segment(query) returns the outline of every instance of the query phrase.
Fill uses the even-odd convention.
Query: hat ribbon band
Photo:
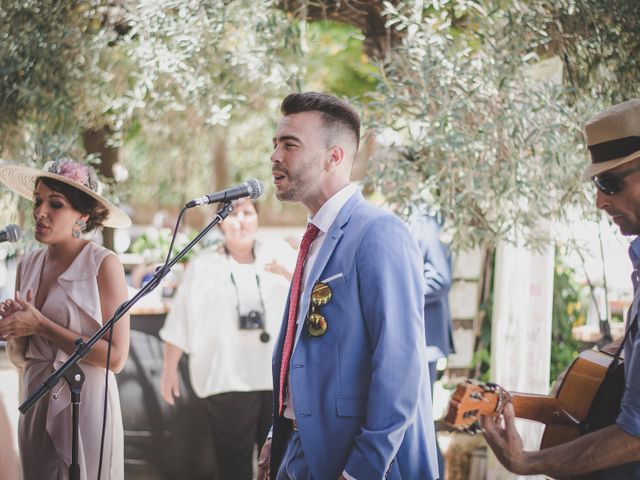
[[[640,151],[640,136],[630,136],[593,145],[588,147],[592,159],[592,163],[599,163],[625,157],[635,152]]]

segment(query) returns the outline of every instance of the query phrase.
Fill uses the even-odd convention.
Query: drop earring
[[[87,224],[86,223],[82,218],[78,218],[75,223],[75,226],[72,231],[72,237],[75,238],[80,238],[81,234],[84,230],[85,229]]]

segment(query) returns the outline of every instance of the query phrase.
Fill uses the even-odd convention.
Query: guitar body
[[[594,350],[584,350],[573,362],[560,382],[556,397],[559,407],[575,420],[575,425],[561,425],[547,424],[540,445],[541,449],[552,447],[572,440],[593,429],[588,429],[585,425],[589,418],[593,403],[606,375],[607,370],[613,358],[610,354]],[[608,405],[609,411],[619,411],[619,403],[620,397],[617,404]],[[595,411],[591,415],[597,415],[603,413]],[[615,402],[616,398],[610,398],[610,402]],[[614,415],[611,423],[616,419]]]
[[[517,417],[546,424],[539,448],[545,449],[571,441],[580,436],[614,423],[619,413],[624,387],[624,374],[622,361],[612,367],[611,372],[606,373],[614,358],[610,353],[594,350],[585,350],[578,356],[567,370],[556,380],[555,394],[550,396],[507,392],[497,385],[491,384],[482,384],[469,380],[458,385],[450,400],[449,407],[445,420],[454,427],[470,427],[482,415],[499,415],[506,401],[511,400]],[[599,472],[571,477],[572,480],[590,480],[600,478]]]
[[[612,373],[610,378],[606,377],[607,370],[613,358],[611,355],[594,350],[586,350],[572,363],[564,379],[562,380],[556,396],[558,403],[580,422],[577,426],[558,425],[550,424],[546,426],[541,441],[540,449],[552,447],[572,440],[584,434],[614,423],[619,412],[624,386],[624,375],[621,363]],[[601,474],[597,472],[571,477],[571,480],[596,480],[601,478]]]

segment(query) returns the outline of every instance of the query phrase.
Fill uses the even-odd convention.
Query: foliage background
[[[111,186],[115,197],[132,205],[141,222],[154,208],[175,208],[187,199],[251,176],[270,178],[269,151],[280,99],[291,90],[315,89],[336,93],[360,104],[365,123],[364,161],[368,166],[365,185],[391,202],[409,207],[426,206],[443,217],[454,250],[477,246],[490,250],[499,239],[537,246],[554,234],[543,223],[595,216],[590,187],[579,179],[586,157],[580,126],[590,114],[616,102],[639,96],[640,23],[637,0],[399,0],[389,1],[167,0],[159,3],[149,0],[2,0],[0,9],[0,160],[40,165],[59,154],[100,162],[100,155],[88,155],[85,132],[102,129],[107,147],[118,149],[118,165]],[[268,190],[265,197],[267,221],[295,224],[304,218],[304,210],[276,202]],[[556,56],[564,65],[561,83],[544,83],[535,77],[533,67]],[[573,302],[568,272],[556,275],[565,304]]]
[[[572,337],[572,327],[584,324],[587,314],[588,296],[587,287],[582,287],[575,282],[575,272],[563,262],[559,249],[557,248],[554,275],[553,309],[551,349],[551,365],[550,378],[553,383],[558,376],[575,358],[577,353],[582,349],[582,345]]]
[[[409,205],[424,203],[444,216],[455,248],[492,244],[501,239],[539,244],[547,235],[537,229],[540,219],[565,220],[568,204],[579,206],[578,215],[591,214],[590,199],[578,177],[585,160],[580,127],[587,115],[603,106],[639,94],[636,76],[640,54],[635,0],[560,0],[556,2],[513,0],[433,0],[353,2],[350,12],[339,2],[217,0],[121,1],[81,0],[77,2],[5,0],[0,8],[0,105],[5,113],[0,120],[0,156],[5,159],[40,164],[61,153],[84,157],[82,131],[108,126],[110,145],[121,147],[121,161],[130,175],[115,188],[119,198],[144,206],[157,198],[165,205],[177,205],[190,197],[250,175],[268,179],[270,139],[282,95],[297,88],[329,91],[361,102],[368,132],[383,142],[369,172],[370,188],[382,191],[394,202]],[[374,28],[358,30],[327,18],[352,23],[358,11],[376,13],[386,22],[386,50],[370,49]],[[544,85],[531,76],[531,66],[556,54],[565,65],[562,85]],[[268,210],[283,208],[273,202]]]

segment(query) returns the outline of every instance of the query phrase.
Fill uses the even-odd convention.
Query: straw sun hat
[[[42,170],[18,165],[6,165],[0,166],[0,181],[9,188],[28,200],[33,200],[36,179],[40,177],[50,178],[72,186],[90,196],[108,211],[108,216],[102,224],[107,227],[118,228],[125,228],[131,226],[131,220],[127,214],[101,195],[102,186],[99,181],[97,175],[92,167],[77,162],[67,158],[62,158],[57,160],[46,163]]]
[[[584,128],[584,132],[592,162],[583,172],[583,177],[587,179],[633,160],[640,158],[640,99],[633,99],[613,106],[599,113],[587,121]]]

